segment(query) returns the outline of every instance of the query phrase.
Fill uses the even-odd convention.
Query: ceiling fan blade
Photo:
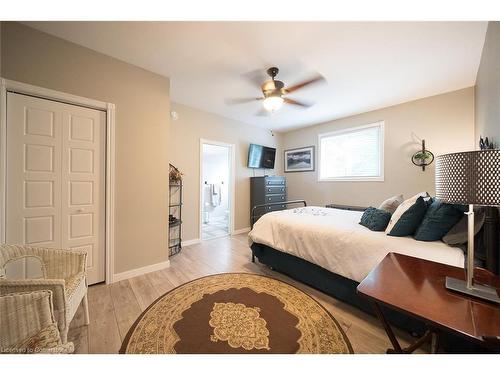
[[[244,73],[241,76],[248,82],[253,86],[260,89],[263,81],[264,81],[270,78],[260,69],[256,70],[255,70]]]
[[[260,97],[258,98],[255,97],[251,98],[229,98],[225,99],[225,103],[228,105],[236,105],[263,100],[265,98]]]
[[[311,84],[318,83],[325,81],[324,77],[320,75],[316,75],[316,76],[312,78],[295,85],[291,86],[287,88],[283,89],[285,95],[286,94],[291,93]]]
[[[288,104],[290,104],[303,107],[306,108],[308,108],[314,104],[310,103],[300,102],[299,101],[292,99],[288,98],[284,98],[284,102]]]

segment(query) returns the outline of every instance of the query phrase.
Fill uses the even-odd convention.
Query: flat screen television
[[[275,148],[266,147],[261,145],[250,144],[249,148],[248,159],[248,168],[255,168],[274,169],[276,150]]]

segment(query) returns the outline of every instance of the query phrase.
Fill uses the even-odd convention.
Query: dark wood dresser
[[[270,203],[274,203],[285,202],[287,199],[287,195],[286,178],[281,176],[264,176],[260,177],[250,177],[250,210],[255,206]],[[251,223],[256,222],[264,213],[286,209],[286,204],[279,204],[277,205],[267,206],[256,209],[254,213],[254,217],[250,220]]]

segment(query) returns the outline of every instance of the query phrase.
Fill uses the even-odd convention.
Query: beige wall
[[[477,76],[475,91],[475,124],[476,128],[475,135],[477,147],[480,136],[487,137],[494,142],[497,148],[500,148],[500,47],[500,21],[493,22],[489,22],[482,54],[480,65]]]
[[[167,260],[168,193],[169,107],[169,80],[163,77],[88,49],[16,23],[2,22],[2,49],[1,76],[9,79],[116,104],[116,228],[115,273],[121,272],[161,262]]]
[[[171,122],[170,145],[170,161],[184,173],[183,208],[183,240],[186,241],[199,238],[200,186],[200,142],[201,138],[235,145],[236,166],[235,177],[235,230],[249,227],[250,203],[250,184],[249,177],[253,176],[253,170],[246,167],[247,162],[248,144],[253,143],[274,147],[279,146],[281,134],[275,134],[274,138],[269,130],[252,126],[176,103],[172,103],[172,110],[178,111],[179,119]],[[282,152],[278,148],[275,166],[278,169],[266,171],[268,175],[280,174],[282,170]],[[263,175],[263,170],[257,170],[255,175]]]
[[[283,148],[286,149],[312,145],[318,146],[318,134],[341,129],[363,125],[383,120],[385,124],[385,182],[317,182],[317,172],[286,173],[290,199],[306,199],[309,204],[322,205],[333,202],[341,204],[364,205],[377,205],[389,196],[401,193],[408,197],[420,191],[434,192],[434,164],[424,172],[411,163],[411,155],[421,147],[420,139],[425,139],[427,148],[437,155],[444,153],[473,149],[473,88],[461,90],[406,103],[290,132],[283,134]]]

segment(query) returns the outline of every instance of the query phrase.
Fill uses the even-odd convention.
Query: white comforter
[[[390,252],[395,252],[460,267],[464,266],[464,256],[461,249],[448,246],[441,241],[431,242],[417,241],[410,237],[397,237],[389,236],[382,232],[371,231],[359,224],[361,212],[350,211],[310,206],[308,207],[268,213],[258,220],[249,234],[249,241],[266,245],[280,251],[294,255],[340,275],[359,282],[363,280],[374,267]]]

